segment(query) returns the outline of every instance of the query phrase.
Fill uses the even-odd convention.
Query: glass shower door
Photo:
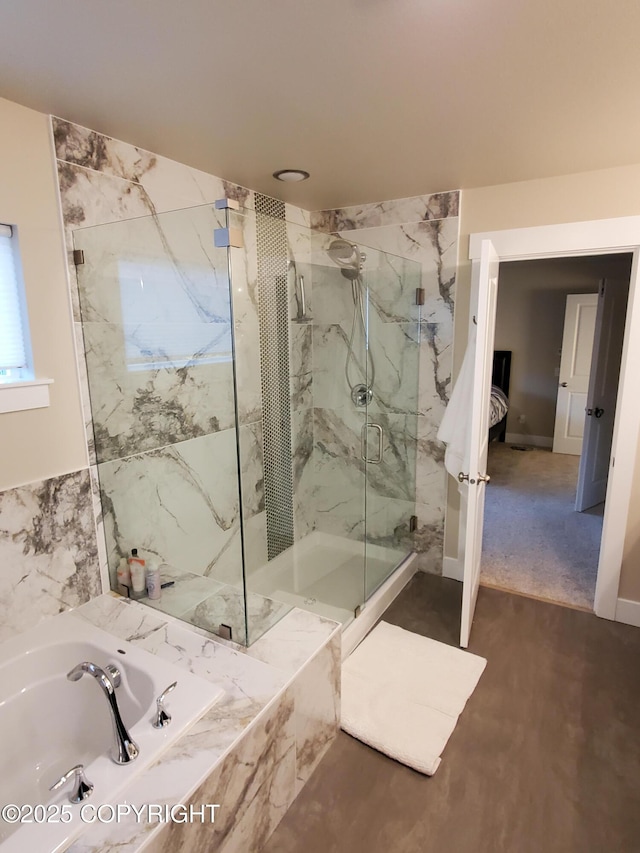
[[[417,302],[417,290],[421,283],[421,267],[417,262],[369,247],[362,247],[367,257],[363,273],[367,293],[369,362],[371,392],[367,401],[365,454],[366,458],[365,575],[365,601],[389,577],[397,566],[414,548],[414,529],[416,525],[416,457],[419,438],[417,431],[419,406],[418,381],[420,331],[420,308]]]
[[[312,382],[313,390],[313,458],[309,488],[300,492],[303,498],[306,493],[313,516],[313,529],[308,540],[314,542],[313,549],[318,578],[313,586],[312,596],[331,604],[334,618],[346,624],[352,620],[366,596],[365,578],[366,492],[367,465],[364,460],[367,440],[367,390],[370,380],[370,356],[367,351],[367,302],[366,285],[361,275],[356,275],[362,262],[359,248],[355,251],[326,234],[314,233],[312,237],[312,283],[311,304],[313,320]]]

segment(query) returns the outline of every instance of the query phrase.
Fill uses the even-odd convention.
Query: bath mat
[[[468,699],[475,688],[486,665],[484,658],[415,634],[393,625],[381,621],[343,664],[342,679],[342,715],[341,726],[344,731],[379,751],[426,775],[433,775],[439,766],[442,752]]]

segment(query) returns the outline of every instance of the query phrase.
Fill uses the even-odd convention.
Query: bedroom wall
[[[507,431],[514,441],[550,447],[553,439],[560,358],[562,343],[566,298],[567,294],[596,293],[602,278],[630,275],[629,261],[621,255],[590,258],[551,259],[503,264],[500,273],[496,321],[495,348],[512,351],[510,394],[510,408],[507,419]]]
[[[537,180],[463,190],[461,201],[461,228],[454,337],[454,378],[457,374],[464,354],[468,321],[471,265],[468,260],[468,242],[470,233],[607,218],[640,215],[640,164]],[[640,602],[640,491],[637,486],[630,503],[620,589],[620,596]],[[451,480],[448,490],[447,519],[445,534],[445,556],[456,558],[459,514],[458,492],[455,484]],[[636,454],[634,484],[640,480],[640,454]]]

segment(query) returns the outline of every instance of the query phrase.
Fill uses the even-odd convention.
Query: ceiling
[[[309,209],[317,209],[585,171],[640,162],[640,3],[634,0],[609,3],[580,0],[172,0],[6,0],[0,6],[0,96],[51,113]],[[273,170],[298,167],[312,173],[307,183],[287,186],[272,179]]]

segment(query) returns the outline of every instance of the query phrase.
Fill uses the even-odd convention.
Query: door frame
[[[473,262],[479,259],[482,240],[488,239],[493,243],[501,264],[512,261],[605,254],[633,253],[620,375],[620,381],[616,406],[612,447],[594,604],[596,616],[615,620],[622,563],[640,426],[640,398],[634,395],[633,365],[640,363],[640,287],[637,282],[640,275],[640,216],[628,217],[477,233],[471,234],[468,257]]]

